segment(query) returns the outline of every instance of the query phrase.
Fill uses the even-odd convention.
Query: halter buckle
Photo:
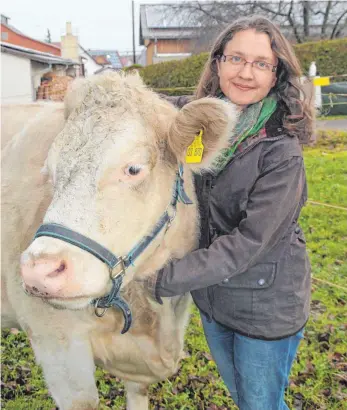
[[[117,258],[119,259],[117,263],[112,267],[114,268],[109,268],[109,272],[111,280],[112,279],[114,279],[121,275],[124,275],[126,270],[124,258],[122,257]],[[120,265],[120,270],[114,274],[114,270]]]
[[[101,298],[99,298],[95,300],[94,308],[95,314],[95,315],[100,318],[104,316],[108,308],[109,307],[105,307],[103,308],[98,306],[99,302]]]

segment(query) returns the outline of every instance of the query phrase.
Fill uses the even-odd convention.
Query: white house
[[[85,50],[79,43],[79,57],[81,61],[82,67],[82,74],[86,77],[90,76],[94,74],[98,71],[103,68],[103,65],[97,63],[87,50]]]
[[[58,75],[73,75],[78,65],[73,61],[68,59],[64,59],[55,55],[34,50],[3,42],[1,42],[1,104],[28,103],[36,100],[36,91],[40,85],[42,76],[48,72],[53,72]]]

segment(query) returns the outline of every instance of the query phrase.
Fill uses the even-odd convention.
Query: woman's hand
[[[162,299],[161,298],[158,294],[157,290],[158,272],[155,272],[155,273],[148,275],[144,277],[140,277],[136,274],[133,280],[137,283],[141,284],[152,300],[162,305],[163,303]]]

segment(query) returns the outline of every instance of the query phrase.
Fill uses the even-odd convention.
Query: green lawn
[[[293,368],[290,385],[287,394],[287,400],[291,409],[311,410],[347,410],[347,292],[313,280],[312,293],[312,312],[298,356]],[[182,366],[177,374],[166,381],[151,387],[151,408],[158,410],[171,409],[184,410],[226,410],[237,409],[233,405],[211,359],[202,333],[200,321],[194,308],[186,339],[186,350],[189,356],[182,361]],[[305,232],[313,271],[313,277],[334,283],[343,287],[347,287],[347,211],[309,204],[303,210],[300,222]],[[8,410],[51,410],[55,408],[42,379],[40,368],[35,365],[31,349],[24,334],[7,330],[2,332],[2,408]],[[313,148],[305,148],[304,152],[309,186],[309,198],[315,201],[347,207],[347,133],[322,132],[320,142]],[[122,383],[113,377],[98,369],[96,375],[101,402],[100,409],[125,409],[124,389]]]
[[[321,116],[317,117],[317,120],[332,120],[343,119],[347,119],[347,115],[333,115],[329,116]]]

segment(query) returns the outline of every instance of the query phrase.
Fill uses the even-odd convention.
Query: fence
[[[335,81],[331,83],[331,80],[340,79],[347,79],[347,74],[343,74],[334,76],[329,76],[323,77],[317,76],[317,68],[315,62],[312,62],[309,71],[309,76],[313,79],[313,83],[315,86],[315,107],[321,115],[347,115],[347,81],[335,82]]]

